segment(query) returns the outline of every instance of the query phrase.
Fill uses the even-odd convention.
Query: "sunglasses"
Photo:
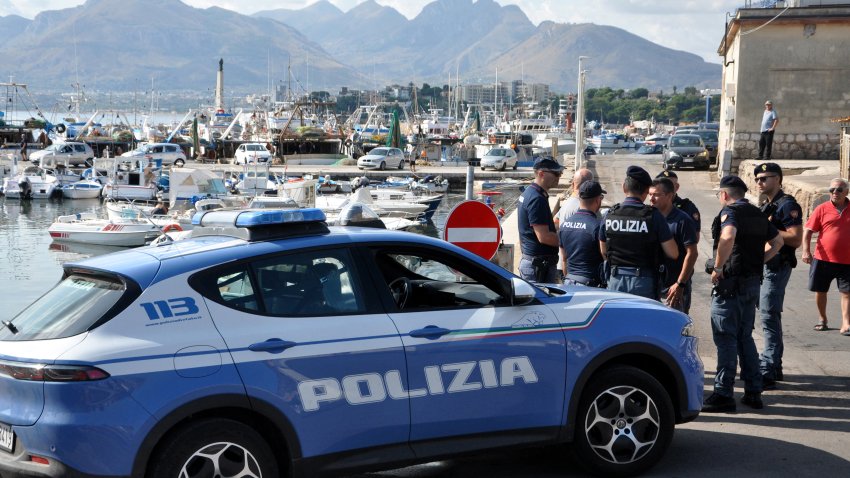
[[[777,175],[768,175],[764,176],[756,177],[755,180],[757,182],[766,182],[768,178],[771,178],[779,176]]]
[[[830,188],[827,190],[831,193],[842,193],[846,190],[842,187],[832,187],[834,188]]]

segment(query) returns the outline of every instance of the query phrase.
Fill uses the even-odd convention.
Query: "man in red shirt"
[[[831,281],[835,278],[841,297],[842,325],[840,331],[842,335],[850,336],[850,246],[850,212],[846,211],[850,202],[847,197],[850,187],[845,179],[836,178],[831,181],[829,190],[830,194],[830,201],[819,205],[811,214],[805,226],[803,237],[803,245],[802,259],[804,263],[811,264],[810,270],[809,289],[815,292],[820,321],[814,328],[819,331],[828,330],[826,311],[827,295]],[[813,259],[810,248],[812,235],[815,231],[819,234]],[[844,212],[848,212],[845,217]]]

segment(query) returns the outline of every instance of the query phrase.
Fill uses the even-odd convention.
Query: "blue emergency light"
[[[196,213],[192,219],[192,225],[203,227],[229,227],[252,228],[290,224],[309,223],[317,223],[326,221],[326,217],[323,211],[317,208],[306,208],[304,209],[276,209],[254,210],[215,210]]]

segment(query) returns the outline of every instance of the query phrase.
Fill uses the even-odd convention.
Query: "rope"
[[[745,32],[741,32],[739,36],[744,36],[757,31],[763,28],[771,23],[785,13],[790,7],[785,7],[785,9],[784,9],[771,19],[762,25],[751,30],[749,30]]]

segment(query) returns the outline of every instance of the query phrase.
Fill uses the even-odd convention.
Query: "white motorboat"
[[[87,199],[96,198],[100,196],[103,186],[98,181],[88,180],[81,180],[62,187],[62,193],[65,198],[72,199]]]
[[[161,233],[160,229],[149,221],[135,220],[114,221],[98,218],[95,213],[79,213],[71,215],[59,216],[55,222],[47,229],[54,241],[74,242],[98,245],[133,247],[145,245],[146,241]]]
[[[5,181],[4,190],[4,194],[11,199],[48,199],[52,196],[59,183],[55,176],[51,175],[44,169],[37,166],[28,166],[21,174],[15,175]]]
[[[382,218],[389,217],[400,217],[410,219],[417,219],[428,209],[427,205],[407,201],[387,199],[385,200],[373,200],[370,190],[366,187],[360,187],[350,195],[346,196],[338,195],[331,195],[317,196],[315,202],[317,207],[323,210],[326,214],[340,211],[346,205],[350,203],[357,202],[362,203],[367,205]]]
[[[156,186],[156,181],[145,177],[145,168],[150,162],[144,158],[135,162],[126,160],[129,158],[110,158],[112,162],[110,177],[102,192],[103,197],[120,200],[152,200],[156,198],[158,190]]]

